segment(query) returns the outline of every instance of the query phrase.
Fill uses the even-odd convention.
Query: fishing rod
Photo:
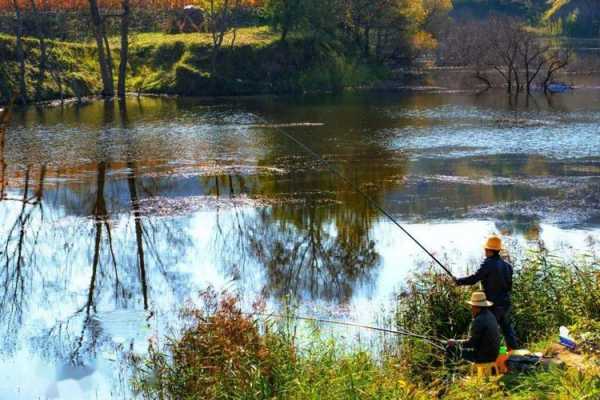
[[[429,336],[418,334],[402,329],[396,330],[352,322],[326,319],[311,317],[290,315],[290,316],[268,313],[253,313],[250,315],[257,315],[265,317],[273,317],[283,319],[289,318],[297,320],[301,320],[314,322],[353,327],[386,333],[395,334],[408,337],[416,338],[428,343],[434,347],[445,351],[445,347],[441,344],[444,342],[440,339]]]
[[[389,211],[388,211],[376,201],[367,193],[358,187],[348,178],[334,167],[318,153],[296,138],[282,129],[278,126],[275,127],[285,136],[315,158],[319,162],[327,168],[330,172],[338,177],[348,184],[359,194],[366,200],[369,205],[386,217],[415,243],[438,265],[451,277],[455,280],[455,278],[451,271],[444,265],[418,240],[393,217]]]

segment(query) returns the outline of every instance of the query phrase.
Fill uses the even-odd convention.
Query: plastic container
[[[559,343],[564,346],[573,351],[577,349],[577,345],[575,341],[570,334],[569,330],[565,326],[561,326],[559,330]]]

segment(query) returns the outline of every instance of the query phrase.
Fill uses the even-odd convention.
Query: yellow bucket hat
[[[501,238],[495,235],[493,235],[488,238],[484,246],[485,250],[501,251],[502,249],[502,243]]]
[[[485,293],[480,291],[472,292],[471,299],[468,301],[465,302],[473,306],[486,307],[491,307],[493,304],[493,302],[487,300]]]

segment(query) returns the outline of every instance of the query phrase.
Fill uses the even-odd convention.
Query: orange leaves
[[[222,390],[231,390],[244,393],[255,374],[269,374],[271,367],[269,362],[270,352],[255,322],[242,312],[237,298],[227,294],[220,295],[209,289],[201,295],[203,304],[203,308],[188,307],[182,315],[190,320],[190,325],[185,329],[182,338],[172,344],[173,366],[177,376],[177,391],[183,393],[194,393],[200,398],[211,398],[211,392],[222,386]]]
[[[37,9],[41,11],[67,11],[85,9],[89,8],[89,0],[35,0]],[[130,6],[140,8],[171,9],[182,8],[191,3],[191,0],[130,0]],[[27,9],[31,8],[31,0],[0,0],[0,11],[13,11],[15,2],[22,9]],[[121,0],[98,0],[98,4],[101,9],[121,8]]]

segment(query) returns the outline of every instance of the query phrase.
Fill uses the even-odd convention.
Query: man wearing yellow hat
[[[497,322],[495,316],[490,310],[493,305],[492,301],[488,301],[484,292],[474,292],[467,304],[471,305],[471,311],[473,318],[470,329],[469,339],[463,340],[450,340],[447,342],[448,352],[448,356],[452,357],[458,353],[458,349],[461,357],[466,360],[477,363],[482,363],[495,362],[498,356],[499,351],[500,339]],[[457,349],[456,345],[461,347]]]
[[[503,333],[508,349],[518,349],[520,345],[512,325],[510,316],[511,308],[511,302],[512,280],[513,270],[512,266],[503,260],[500,255],[502,244],[500,237],[496,236],[490,236],[484,246],[486,257],[478,270],[473,275],[454,280],[459,285],[473,285],[481,281],[487,299],[493,303],[492,310]]]

